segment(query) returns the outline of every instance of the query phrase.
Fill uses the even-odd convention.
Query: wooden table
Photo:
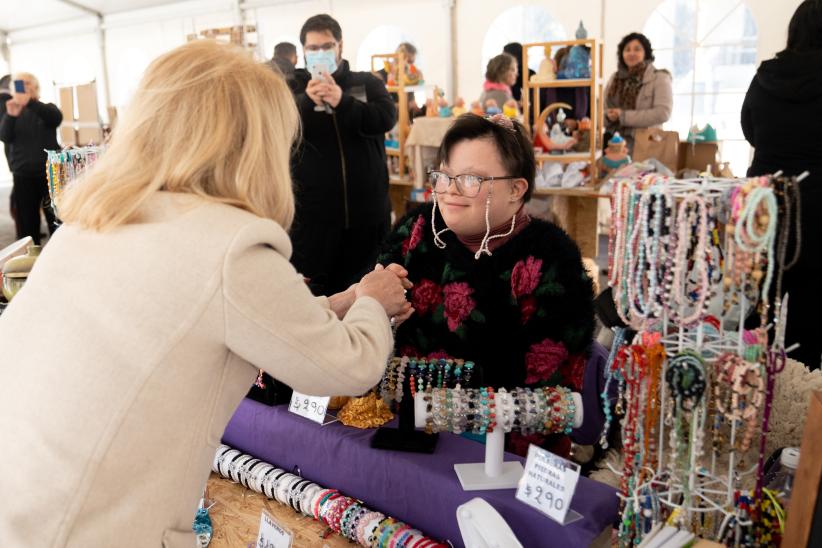
[[[534,196],[550,196],[552,200],[552,210],[557,217],[560,225],[577,244],[580,249],[582,256],[595,259],[598,255],[598,224],[597,214],[599,198],[610,198],[609,194],[601,193],[598,186],[584,186],[573,188],[557,188],[535,189]]]
[[[244,548],[255,543],[258,535],[261,514],[264,508],[279,525],[293,533],[293,547],[350,548],[354,545],[342,537],[330,531],[324,524],[297,513],[294,510],[264,496],[212,473],[208,481],[208,497],[217,502],[210,511],[213,527],[213,537],[210,548]]]

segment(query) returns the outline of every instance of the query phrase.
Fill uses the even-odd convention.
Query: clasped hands
[[[413,287],[413,283],[409,280],[407,270],[400,265],[393,263],[385,267],[379,263],[372,272],[367,274],[357,283],[350,286],[347,290],[328,297],[332,309],[339,318],[343,318],[356,299],[363,297],[371,297],[378,301],[384,308],[393,325],[397,326],[409,318],[415,311],[411,304],[407,299],[407,291]]]

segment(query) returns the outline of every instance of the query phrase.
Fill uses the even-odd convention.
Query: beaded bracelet
[[[323,505],[327,503],[328,501],[341,496],[338,490],[334,489],[326,489],[320,493],[320,495],[313,508],[314,509],[313,514],[315,519],[319,521],[321,518]]]
[[[398,546],[398,542],[399,538],[405,534],[406,532],[411,530],[411,526],[402,522],[401,526],[393,531],[388,541],[388,548],[395,548]]]
[[[374,533],[380,524],[385,518],[384,514],[377,512],[370,512],[363,517],[357,527],[357,541],[364,546],[369,546],[372,544],[372,540]]]
[[[362,507],[360,502],[355,500],[353,504],[344,509],[341,514],[338,534],[348,539],[350,533],[349,528],[352,520]]]

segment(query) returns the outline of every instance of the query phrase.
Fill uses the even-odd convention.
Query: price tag
[[[564,525],[576,520],[579,515],[575,512],[569,515],[570,504],[579,478],[580,469],[578,465],[534,445],[530,445],[524,473],[519,483],[516,495],[517,499],[545,514],[556,522]]]
[[[292,534],[276,523],[272,517],[264,510],[261,515],[260,527],[256,544],[256,548],[290,548],[292,545]]]
[[[325,420],[330,397],[320,397],[308,396],[293,390],[292,397],[289,406],[289,411],[322,425]]]

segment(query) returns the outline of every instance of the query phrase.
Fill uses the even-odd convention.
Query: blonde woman
[[[150,65],[104,156],[84,180],[77,183],[59,206],[65,224],[45,249],[27,283],[0,319],[3,365],[0,369],[0,438],[5,441],[0,474],[0,546],[195,546],[191,522],[223,430],[260,368],[302,392],[319,395],[360,394],[378,382],[393,342],[388,317],[409,314],[399,267],[375,271],[350,290],[327,299],[313,297],[288,260],[292,247],[286,234],[294,209],[288,155],[298,130],[298,114],[284,79],[232,46],[197,41],[164,54]]]

